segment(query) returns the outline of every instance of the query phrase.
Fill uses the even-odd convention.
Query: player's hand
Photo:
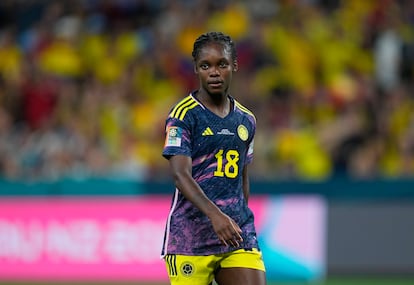
[[[225,214],[221,212],[220,214],[211,218],[212,225],[215,232],[222,243],[227,246],[239,247],[241,242],[243,242],[241,235],[242,231],[235,221]]]

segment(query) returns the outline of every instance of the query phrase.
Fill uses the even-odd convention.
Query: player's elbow
[[[190,173],[188,171],[184,170],[174,170],[172,173],[172,177],[174,182],[177,187],[181,185],[186,184],[186,180],[187,181],[192,178]]]

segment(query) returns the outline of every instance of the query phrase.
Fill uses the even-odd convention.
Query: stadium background
[[[234,79],[231,93],[256,114],[258,123],[254,163],[251,169],[253,194],[280,197],[300,196],[321,197],[326,203],[326,278],[351,283],[353,276],[380,276],[375,284],[398,284],[395,278],[410,282],[414,273],[413,222],[414,129],[413,78],[414,56],[414,4],[410,1],[308,0],[208,1],[126,0],[32,1],[7,0],[0,4],[0,199],[28,199],[84,196],[139,199],[140,194],[170,194],[167,165],[159,155],[163,144],[165,115],[172,104],[196,86],[190,55],[193,41],[198,34],[210,30],[220,30],[231,35],[237,44],[240,68]],[[371,284],[366,280],[356,279],[355,284]]]

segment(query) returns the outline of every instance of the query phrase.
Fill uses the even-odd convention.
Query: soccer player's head
[[[194,62],[194,70],[199,78],[200,84],[200,90],[211,95],[226,95],[228,91],[232,77],[232,73],[238,70],[237,56],[237,52],[231,37],[220,32],[209,32],[199,36],[194,43],[194,46],[192,54]]]
[[[233,61],[237,61],[237,51],[235,45],[230,36],[226,35],[221,32],[210,32],[200,35],[195,41],[193,47],[192,56],[195,63],[199,58],[200,52],[202,48],[210,44],[214,43],[222,45],[223,48],[230,54]]]

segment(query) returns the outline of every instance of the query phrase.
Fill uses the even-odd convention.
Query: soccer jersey
[[[253,155],[253,146],[256,123],[254,115],[246,108],[230,96],[232,109],[227,116],[223,118],[212,112],[196,99],[194,92],[174,105],[166,121],[166,135],[163,156],[167,158],[176,155],[184,155],[192,158],[192,174],[194,178],[209,199],[234,220],[242,230],[243,241],[239,248],[258,248],[253,215],[243,194],[242,173],[244,166],[252,161]],[[224,253],[238,249],[233,247],[223,245],[214,231],[211,223],[205,215],[181,194],[179,190],[175,189],[165,231],[162,254],[205,255]]]

